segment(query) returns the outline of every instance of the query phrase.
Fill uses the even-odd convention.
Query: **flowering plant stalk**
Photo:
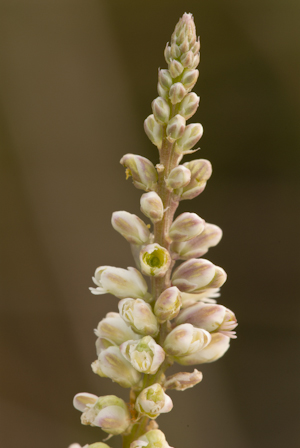
[[[172,389],[181,391],[194,386],[202,380],[202,373],[197,370],[166,376],[165,371],[175,362],[186,367],[217,360],[228,350],[231,337],[235,338],[236,319],[234,313],[225,307],[216,303],[220,288],[226,280],[226,271],[201,257],[221,240],[222,232],[218,226],[207,223],[195,213],[183,213],[173,219],[180,201],[192,199],[202,193],[212,172],[209,160],[197,159],[180,165],[183,155],[198,151],[193,148],[202,136],[203,130],[199,123],[186,124],[186,120],[192,117],[199,105],[199,97],[191,91],[197,81],[200,43],[197,37],[192,15],[185,13],[177,24],[164,54],[169,69],[158,70],[158,96],[152,103],[153,114],[147,117],[144,124],[146,134],[159,151],[160,163],[155,166],[147,159],[139,155],[127,154],[121,158],[121,163],[126,169],[127,178],[131,177],[136,188],[144,190],[140,201],[141,211],[153,223],[153,233],[145,222],[136,215],[123,211],[113,212],[112,225],[130,244],[136,267],[120,268],[102,265],[96,269],[93,280],[97,288],[90,288],[93,294],[98,295],[109,293],[120,299],[118,306],[119,312],[110,312],[99,323],[95,331],[97,338],[96,344],[97,358],[92,365],[93,371],[101,377],[108,377],[123,387],[130,388],[130,402],[126,403],[121,399],[113,395],[99,397],[89,393],[79,393],[74,398],[74,407],[82,412],[81,421],[84,425],[98,426],[111,437],[115,435],[123,435],[123,448],[170,448],[163,433],[155,421],[159,414],[171,411],[173,404],[166,391]],[[106,443],[98,442],[84,448],[109,448]],[[151,278],[151,292],[148,286],[142,274]],[[177,260],[184,261],[172,271]],[[72,444],[72,448],[80,448],[79,444]]]

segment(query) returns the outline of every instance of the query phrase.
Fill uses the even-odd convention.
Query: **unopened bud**
[[[109,293],[119,298],[131,297],[134,298],[144,298],[148,299],[150,294],[147,291],[147,283],[139,271],[133,267],[129,267],[126,269],[107,266],[101,266],[96,269],[93,281],[97,286],[97,288],[90,288],[91,292],[96,295],[99,295]]]
[[[178,114],[172,118],[169,122],[167,126],[166,131],[167,139],[172,143],[183,135],[185,129],[186,123],[185,119],[180,115]]]
[[[169,233],[170,238],[174,241],[186,241],[190,240],[201,233],[204,229],[205,221],[196,214],[194,213],[185,212],[180,215],[175,219],[170,228]]]
[[[195,69],[199,64],[200,60],[200,55],[198,52],[194,57],[193,61],[190,66],[191,69]]]
[[[156,188],[158,176],[154,166],[151,161],[141,156],[132,154],[125,154],[120,161],[121,164],[127,168],[126,172],[128,176],[132,176],[134,185],[136,186],[136,188],[148,191],[149,190],[153,190]],[[155,123],[160,126],[157,122]]]
[[[152,429],[142,436],[138,437],[140,438],[131,443],[130,448],[171,448],[167,442],[164,434],[161,430],[157,429]]]
[[[182,83],[178,82],[171,86],[169,93],[169,97],[172,104],[174,105],[182,101],[187,92]]]
[[[144,124],[144,128],[145,132],[152,143],[159,149],[161,149],[163,136],[163,129],[162,125],[155,120],[154,115],[150,115],[145,119]]]
[[[140,206],[141,210],[144,214],[146,216],[154,223],[161,221],[163,217],[164,211],[163,203],[159,195],[155,192],[150,192],[142,195],[140,201]]]
[[[181,305],[182,301],[181,300],[181,296],[180,292],[177,287],[173,286],[173,287],[168,288],[164,291],[161,294],[158,298],[155,303],[154,309],[154,313],[156,316],[159,323],[163,323],[167,320],[171,320],[177,316],[180,310]]]
[[[113,312],[109,312],[104,319],[100,321],[95,332],[95,333],[99,339],[107,339],[117,345],[120,345],[124,342],[128,340],[138,339],[141,337],[134,332],[131,328],[122,318],[119,313]],[[97,353],[98,355],[100,351],[98,349],[96,341]]]
[[[138,412],[152,419],[154,419],[160,415],[158,414],[169,412],[173,408],[173,404],[171,399],[164,391],[161,385],[156,383],[151,386],[143,390],[139,395],[136,401],[135,407]]]
[[[149,335],[154,337],[158,334],[159,326],[156,318],[152,311],[151,306],[142,299],[135,299],[127,298],[120,301],[118,305],[120,314],[124,321],[131,325],[132,329],[137,333],[143,335]]]
[[[199,70],[195,69],[186,69],[183,74],[181,80],[181,81],[183,85],[187,91],[191,90],[196,83],[199,76]]]
[[[222,230],[217,226],[209,223],[205,223],[203,231],[199,235],[192,239],[188,241],[184,242],[173,242],[171,246],[171,252],[177,255],[177,257],[186,260],[192,258],[198,258],[203,256],[208,251],[210,247],[216,246],[222,238]]]
[[[181,53],[180,49],[178,45],[175,44],[177,43],[172,43],[171,45],[170,54],[172,59],[174,59],[179,58]]]
[[[230,342],[230,337],[227,336],[219,332],[211,334],[211,342],[202,350],[189,355],[184,359],[184,365],[192,365],[205,363],[209,363],[217,360],[222,357],[229,348]]]
[[[194,57],[194,53],[192,51],[188,51],[182,55],[180,59],[183,66],[183,67],[187,68],[191,68],[192,64],[193,66]]]
[[[188,168],[182,165],[179,165],[170,172],[169,176],[166,180],[166,184],[169,190],[170,189],[171,190],[181,188],[189,184],[189,183],[191,179],[191,173]]]
[[[169,252],[163,247],[156,243],[143,247],[140,253],[140,259],[141,269],[143,273],[150,276],[159,277],[163,277],[166,273],[170,266],[171,262],[171,258]]]
[[[217,272],[217,268],[214,264],[207,260],[203,259],[192,259],[183,263],[177,268],[175,270],[172,277],[172,284],[178,287],[180,291],[184,292],[193,293],[201,292],[201,289],[206,289],[214,279]]]
[[[157,122],[162,123],[160,124],[165,124],[168,122],[170,114],[170,107],[166,100],[160,97],[158,97],[152,101],[152,108],[154,116]]]
[[[187,36],[180,45],[179,47],[182,54],[184,54],[189,51],[190,46]]]
[[[168,90],[169,90],[173,83],[173,81],[170,73],[169,70],[165,69],[160,69],[158,75],[159,82],[163,88],[163,89]]]
[[[112,218],[111,222],[114,229],[120,233],[127,241],[133,244],[141,245],[147,243],[150,236],[150,232],[148,228],[144,222],[140,218],[133,214],[129,213],[125,211],[117,211],[112,214]]]
[[[164,89],[158,81],[157,87],[157,91],[159,95],[159,96],[166,100],[169,100],[169,91]]]
[[[195,55],[199,52],[200,48],[200,39],[198,36],[198,39],[191,48],[191,52],[192,50]]]
[[[179,110],[178,113],[186,119],[186,120],[193,116],[197,110],[197,109],[199,105],[200,97],[198,96],[193,92],[191,92],[186,95],[183,100],[179,106]]]
[[[120,348],[122,354],[132,365],[136,370],[143,373],[152,375],[156,373],[158,369],[163,362],[165,358],[165,353],[161,346],[155,342],[151,336],[146,336],[141,339],[137,341],[130,340],[123,343]]]
[[[165,389],[174,389],[179,391],[183,391],[189,388],[193,387],[197,384],[202,381],[203,377],[203,376],[202,372],[201,372],[196,369],[191,373],[192,372],[183,372],[177,373],[171,376],[167,377],[163,385]]]
[[[193,199],[203,191],[206,185],[207,180],[209,179],[212,173],[212,168],[211,164],[208,160],[202,159],[198,159],[182,164],[191,171],[191,180],[189,184],[178,191],[174,192],[177,194],[183,199]]]
[[[185,39],[187,39],[190,45],[190,46],[195,44],[196,38],[196,30],[194,20],[192,14],[188,13],[184,13],[177,24],[173,33],[171,39],[172,42],[176,42],[179,46],[183,43]]]
[[[167,63],[169,63],[172,57],[171,54],[171,48],[168,44],[167,42],[164,52],[164,56]]]
[[[184,69],[183,65],[178,61],[175,59],[173,59],[169,64],[169,71],[173,79],[178,78],[176,77],[180,76]]]
[[[190,149],[199,141],[203,134],[203,128],[201,124],[197,123],[187,125],[182,136],[179,140],[176,141],[175,147],[176,151],[180,154],[188,154],[196,151]]]

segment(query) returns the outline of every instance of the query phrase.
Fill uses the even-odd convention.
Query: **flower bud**
[[[198,39],[191,48],[191,50],[195,55],[199,52],[200,48],[200,39],[198,36]]]
[[[171,251],[176,254],[180,258],[186,260],[192,258],[198,258],[203,256],[209,249],[209,248],[217,245],[221,239],[222,235],[222,230],[217,226],[209,223],[205,223],[203,231],[199,235],[192,239],[188,241],[184,242],[176,242],[172,243],[171,247]]]
[[[124,321],[131,325],[132,329],[137,333],[143,335],[150,335],[154,337],[158,334],[159,326],[156,318],[152,311],[151,306],[141,299],[135,299],[127,298],[120,301],[118,305],[120,314]]]
[[[141,377],[140,373],[136,371],[132,365],[124,358],[120,351],[119,347],[115,346],[110,346],[99,353],[97,360],[92,363],[92,371],[102,377],[107,377],[118,383],[120,385],[125,388],[132,387],[136,385],[140,381]]]
[[[184,358],[181,364],[186,365],[192,365],[196,364],[209,363],[217,360],[223,356],[228,349],[230,344],[230,337],[227,336],[221,333],[217,332],[211,334],[211,342],[202,350],[189,355]]]
[[[178,113],[186,119],[186,120],[193,116],[197,110],[197,109],[199,105],[200,97],[198,96],[193,92],[191,92],[186,95],[183,100],[179,106],[179,108]]]
[[[187,323],[178,326],[173,329],[167,336],[164,342],[163,347],[166,353],[171,356],[180,364],[185,365],[184,360],[185,357],[194,353],[202,350],[210,343],[211,339],[211,335],[206,330],[198,328],[193,327],[193,325]]]
[[[154,313],[156,316],[159,323],[163,323],[167,320],[171,320],[178,315],[181,305],[182,301],[181,300],[181,296],[180,292],[177,287],[173,286],[173,287],[168,288],[164,291],[161,294],[158,298],[155,303],[154,309]]]
[[[138,339],[141,337],[134,332],[131,328],[122,318],[119,313],[113,312],[109,312],[104,319],[100,321],[95,332],[99,339],[105,338],[117,345],[120,345],[124,342],[128,340]],[[99,352],[97,349],[97,355]],[[97,348],[97,341],[96,346]]]
[[[86,394],[77,394],[74,398],[73,404],[75,408],[83,412],[81,419],[82,424],[86,425],[97,426],[109,434],[116,435],[120,434],[126,430],[130,424],[130,416],[125,402],[121,399],[113,395],[111,395],[100,397],[94,396],[94,402],[89,404],[84,408],[76,406],[77,402],[81,400],[82,396],[92,394]],[[102,444],[104,448],[107,444]],[[99,448],[102,448],[100,444]]]
[[[200,234],[204,230],[205,221],[196,214],[194,213],[185,212],[180,215],[175,219],[170,228],[169,233],[170,238],[174,241],[186,241],[190,240]]]
[[[186,122],[184,118],[180,115],[178,114],[172,118],[169,122],[167,126],[166,131],[167,139],[172,143],[183,135],[185,128]]]
[[[170,73],[169,70],[165,69],[161,69],[163,70],[159,70],[158,74],[158,78],[159,82],[164,90],[169,90],[173,83],[173,81]]]
[[[97,286],[97,288],[90,288],[91,292],[96,295],[99,295],[109,293],[119,298],[131,297],[134,298],[143,298],[147,299],[151,296],[147,291],[147,283],[139,271],[133,267],[129,267],[126,269],[107,266],[101,266],[96,269],[93,281]]]
[[[180,165],[176,167],[170,172],[168,179],[167,177],[166,182],[167,187],[171,190],[181,188],[185,186],[190,182],[191,178],[191,172],[185,166],[181,165]]]
[[[162,124],[166,124],[168,122],[170,114],[170,107],[166,100],[160,97],[158,97],[152,101],[152,108],[154,116],[156,121]]]
[[[182,55],[180,59],[183,66],[183,67],[187,68],[191,68],[192,65],[194,60],[194,53],[191,51],[187,51]]]
[[[141,392],[137,398],[135,405],[136,410],[142,414],[152,419],[154,419],[160,415],[158,414],[169,412],[173,408],[173,404],[171,399],[164,391],[161,385],[156,383],[151,386],[146,388]]]
[[[149,431],[138,439],[131,443],[130,448],[171,448],[167,442],[164,434],[161,430],[157,429],[154,429]]]
[[[193,387],[197,384],[202,381],[203,375],[200,371],[194,369],[193,373],[189,372],[183,372],[177,373],[171,376],[167,377],[163,385],[165,389],[174,389],[179,391],[183,391],[189,388]]]
[[[164,89],[158,81],[157,87],[157,91],[159,96],[160,97],[166,100],[169,100],[169,91]]]
[[[212,173],[212,169],[211,164],[208,160],[202,159],[198,159],[182,164],[191,171],[191,180],[189,184],[185,187],[175,192],[176,194],[180,195],[181,199],[193,199],[203,191],[206,185],[207,180],[209,179]]]
[[[144,128],[145,132],[152,143],[159,149],[161,149],[163,136],[163,128],[161,124],[154,118],[154,115],[150,115],[145,119],[144,124]]]
[[[180,49],[178,45],[175,44],[177,43],[172,43],[170,49],[170,54],[171,58],[170,61],[171,63],[172,59],[174,59],[179,58],[181,53]]]
[[[181,80],[181,82],[187,91],[191,90],[196,83],[199,76],[199,70],[195,69],[186,69],[183,74]]]
[[[179,266],[174,272],[172,278],[172,284],[178,287],[182,292],[195,293],[201,292],[201,290],[212,288],[219,288],[226,280],[226,272],[221,268],[216,266],[208,260],[202,259],[190,259]]]
[[[192,64],[190,66],[191,69],[195,69],[199,64],[200,60],[200,55],[198,52],[194,57]]]
[[[117,211],[112,214],[112,218],[111,222],[114,229],[120,233],[126,240],[132,244],[142,245],[148,242],[150,236],[150,232],[148,228],[144,222],[140,218],[133,214],[129,213],[125,211]]]
[[[177,24],[173,33],[171,39],[172,42],[176,42],[179,46],[180,45],[186,40],[188,40],[190,46],[194,44],[196,40],[196,30],[194,21],[193,17],[191,13],[184,13]]]
[[[171,258],[169,252],[163,247],[156,243],[143,247],[140,253],[140,257],[141,269],[143,273],[150,276],[159,277],[163,277],[169,269],[171,262]]]
[[[237,325],[236,317],[232,311],[219,304],[210,304],[198,303],[188,308],[187,308],[180,313],[176,320],[176,325],[185,323],[189,323],[198,328],[204,329],[211,333],[211,332],[218,331],[230,337],[235,338],[235,332],[233,331]]]
[[[165,358],[165,353],[161,346],[157,344],[151,336],[146,336],[141,339],[137,341],[130,340],[123,343],[120,347],[121,352],[125,359],[129,361],[136,370],[143,373],[152,375],[156,373],[158,369],[163,362]]]
[[[182,101],[187,92],[182,83],[178,82],[172,85],[169,92],[169,97],[172,104],[174,105]]]
[[[132,154],[125,154],[120,161],[121,164],[127,168],[126,171],[128,177],[132,176],[134,184],[136,188],[148,191],[149,190],[154,190],[156,187],[158,177],[154,165],[147,159],[141,156]],[[157,126],[161,126],[157,123],[156,121]]]
[[[167,42],[164,52],[164,56],[167,63],[169,63],[172,57],[171,54],[171,46],[167,45],[169,44]]]
[[[178,61],[175,59],[174,59],[170,61],[169,66],[169,71],[173,79],[178,77],[179,76],[180,76],[184,69],[183,65]]]
[[[155,192],[150,192],[142,195],[140,201],[140,206],[142,213],[150,219],[154,223],[161,221],[163,217],[164,211],[163,203],[159,195]]]
[[[180,50],[182,54],[182,55],[188,52],[190,47],[190,45],[188,39],[189,38],[185,38],[181,44],[179,46]],[[182,56],[181,57],[182,59]]]
[[[188,154],[194,152],[195,152],[195,150],[191,151],[191,148],[199,141],[203,134],[203,128],[201,124],[197,123],[193,124],[190,124],[186,127],[184,132],[181,138],[176,141],[175,147],[176,151],[180,154]]]

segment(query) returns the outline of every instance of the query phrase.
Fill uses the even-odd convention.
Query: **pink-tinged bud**
[[[154,223],[161,221],[163,217],[164,211],[163,203],[159,195],[155,192],[150,192],[142,195],[140,201],[140,206],[141,210],[145,216],[147,216]]]
[[[193,327],[193,325],[187,323],[178,326],[173,329],[167,336],[164,342],[163,347],[165,351],[168,355],[173,357],[179,364],[182,364],[182,358],[189,355],[202,350],[204,348],[210,343],[211,339],[211,335],[206,330],[198,328]]]
[[[192,63],[190,67],[191,69],[195,69],[199,64],[200,60],[200,55],[199,53],[195,55]]]
[[[183,135],[185,129],[186,123],[185,119],[180,115],[178,114],[172,118],[169,122],[167,126],[166,131],[167,139],[172,143]]]
[[[221,333],[217,332],[211,334],[211,341],[203,350],[199,351],[187,356],[182,360],[181,365],[192,365],[205,363],[209,363],[217,360],[222,357],[229,348],[230,342],[230,337],[227,336]]]
[[[163,385],[165,389],[174,389],[179,391],[183,391],[189,388],[193,387],[197,384],[202,381],[203,377],[203,373],[195,369],[194,370],[191,374],[191,372],[183,372],[177,373],[171,376],[167,377]]]
[[[81,419],[82,424],[100,427],[101,429],[109,434],[116,435],[120,434],[126,430],[130,424],[130,415],[125,402],[121,399],[113,395],[100,397],[94,396],[96,399],[93,404],[88,404],[85,409],[76,408],[83,412]],[[77,394],[74,399],[74,402],[79,399],[85,394]],[[90,446],[95,445],[95,448],[98,448],[97,443]],[[101,444],[105,446],[108,446],[105,444]],[[102,448],[100,444],[99,448]]]
[[[109,293],[119,298],[131,297],[134,298],[143,298],[148,299],[150,295],[147,291],[147,283],[139,271],[133,267],[129,267],[126,269],[107,266],[101,266],[96,269],[93,281],[97,286],[97,288],[90,288],[91,292],[96,295],[99,295]]]
[[[129,213],[125,211],[117,211],[112,214],[112,218],[111,222],[114,229],[120,233],[126,240],[132,244],[142,245],[148,242],[150,236],[150,232],[148,228],[144,222],[140,218],[133,214]]]
[[[173,33],[171,39],[172,42],[176,42],[179,46],[180,45],[186,40],[188,40],[190,46],[194,45],[194,44],[196,40],[196,30],[194,20],[192,14],[188,13],[184,13],[177,24]]]
[[[153,113],[155,118],[158,123],[165,124],[169,121],[170,111],[170,107],[166,100],[160,97],[158,97],[152,101],[152,107]]]
[[[76,394],[73,400],[73,406],[78,410],[82,412],[86,409],[93,406],[96,402],[97,402],[98,398],[96,395],[88,393],[79,393],[77,394]]]
[[[182,55],[180,59],[183,66],[183,67],[187,68],[191,68],[192,64],[193,66],[194,57],[194,53],[192,51],[188,51]]]
[[[151,306],[142,299],[135,299],[127,298],[120,301],[118,305],[120,314],[124,321],[129,324],[136,333],[143,335],[149,335],[154,337],[158,334],[159,326],[156,318],[152,311]]]
[[[166,180],[166,184],[169,190],[171,190],[181,188],[185,186],[190,182],[191,178],[191,173],[187,168],[182,165],[178,165],[180,166],[175,167],[170,173],[168,178]]]
[[[139,372],[152,375],[156,373],[158,369],[163,362],[165,358],[165,353],[161,346],[155,342],[151,336],[146,336],[138,341],[130,340],[123,343],[120,348],[122,354],[132,365]]]
[[[164,291],[162,293],[158,298],[155,303],[154,309],[154,313],[156,316],[159,323],[162,323],[168,320],[171,320],[177,316],[180,310],[182,301],[181,300],[181,296],[180,292],[177,287],[173,286],[173,287],[168,288]]]
[[[140,260],[141,268],[142,272],[146,275],[157,277],[163,277],[169,269],[171,262],[171,258],[169,252],[163,247],[156,243],[150,244],[142,248],[140,252]]]
[[[107,377],[118,383],[120,385],[125,388],[132,387],[136,385],[140,381],[141,377],[140,373],[135,370],[131,363],[126,360],[121,353],[119,347],[115,346],[111,346],[101,351],[100,352],[97,360],[92,363],[92,371],[102,377]]]
[[[184,54],[188,52],[189,51],[190,45],[188,39],[189,38],[185,38],[182,43],[181,43],[179,47],[182,54]],[[181,58],[182,60],[182,55]]]
[[[186,241],[190,240],[200,234],[204,229],[205,221],[196,214],[194,213],[185,212],[180,215],[175,219],[170,228],[169,233],[170,238],[174,241]]]
[[[135,333],[131,328],[122,318],[119,313],[113,312],[109,312],[104,319],[100,321],[95,332],[96,336],[100,339],[107,339],[117,345],[121,345],[124,341],[138,339],[142,336]],[[97,354],[100,352],[97,348]],[[97,347],[97,341],[95,346]]]
[[[131,443],[130,448],[171,448],[167,442],[165,438],[165,436],[161,430],[157,429],[154,429],[149,431],[138,439]]]
[[[169,100],[169,91],[164,89],[158,81],[157,87],[157,91],[160,98],[161,97],[166,100]]]
[[[174,105],[182,101],[185,96],[187,92],[182,83],[178,82],[172,85],[169,92],[169,97],[172,104]]]
[[[167,63],[169,63],[172,57],[171,54],[171,48],[168,44],[167,42],[164,52],[164,56]]]
[[[183,85],[187,91],[191,90],[196,83],[199,76],[199,70],[195,69],[186,69],[183,74],[181,80],[181,81]]]
[[[180,76],[184,69],[183,65],[178,61],[175,59],[174,59],[170,61],[169,66],[169,71],[173,79],[178,78],[176,77]]]
[[[198,303],[181,311],[175,322],[177,325],[185,323],[189,323],[198,328],[204,329],[211,333],[217,331],[221,332],[227,336],[234,338],[236,337],[234,330],[237,325],[236,317],[232,311],[221,305],[217,304],[210,304]]]
[[[183,263],[177,268],[175,270],[172,277],[172,284],[178,287],[180,291],[184,292],[193,293],[201,292],[201,290],[209,287],[208,285],[212,282],[216,274],[216,266],[208,260],[202,259],[192,259]]]
[[[120,161],[121,164],[126,167],[126,173],[128,177],[132,175],[133,182],[136,188],[148,191],[149,190],[153,190],[156,188],[158,176],[154,166],[149,160],[141,156],[132,154],[125,154]],[[157,122],[158,127],[159,126]]]
[[[152,143],[159,149],[161,149],[163,136],[163,126],[155,119],[154,115],[150,115],[145,119],[144,124],[144,128],[145,132]]]
[[[216,246],[222,238],[222,230],[217,226],[209,223],[205,223],[203,231],[199,235],[192,239],[188,241],[184,242],[173,242],[171,246],[171,252],[177,255],[177,259],[178,258],[186,260],[192,258],[198,258],[203,256],[208,251],[210,247]]]
[[[140,413],[152,419],[154,419],[160,415],[158,414],[169,412],[173,408],[173,404],[171,399],[164,391],[160,384],[156,383],[142,391],[137,398],[135,406],[136,410]]]
[[[183,200],[188,199],[192,199],[199,195],[204,189],[207,181],[210,177],[212,173],[212,168],[211,164],[208,160],[204,159],[197,159],[190,162],[182,164],[191,171],[191,180],[189,184],[181,189],[180,189],[174,193],[178,194]]]
[[[181,138],[177,140],[176,139],[175,149],[177,153],[182,154],[188,154],[196,151],[190,149],[199,141],[203,134],[203,128],[201,124],[197,123],[194,124],[190,124],[186,127],[184,132]]]
[[[163,70],[159,70],[158,77],[159,82],[164,90],[169,90],[173,83],[173,81],[170,73],[169,70],[165,69],[161,69]]]
[[[180,49],[176,43],[173,43],[171,44],[170,53],[171,58],[170,63],[172,59],[174,59],[179,58],[181,53]]]
[[[198,96],[193,92],[191,92],[186,95],[183,100],[179,106],[179,110],[178,113],[186,119],[186,120],[193,116],[197,110],[197,109],[199,105],[200,97]]]
[[[198,36],[198,39],[191,48],[191,50],[195,55],[199,52],[200,48],[200,39]]]

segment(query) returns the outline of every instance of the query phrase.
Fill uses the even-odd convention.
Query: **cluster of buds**
[[[203,130],[200,124],[186,124],[186,120],[193,116],[199,106],[199,97],[191,91],[198,78],[198,69],[200,43],[196,36],[195,24],[191,14],[184,14],[179,21],[165,50],[165,58],[169,68],[158,71],[158,96],[152,103],[152,113],[145,121],[145,131],[150,140],[159,149],[160,163],[155,167],[151,161],[139,155],[127,154],[121,158],[121,163],[126,169],[126,176],[132,178],[135,187],[144,191],[140,201],[141,212],[151,221],[149,225],[139,217],[126,211],[113,212],[111,223],[114,229],[129,242],[136,267],[122,268],[102,265],[96,269],[93,279],[96,287],[90,289],[94,295],[113,294],[118,300],[118,312],[110,312],[99,323],[95,331],[97,359],[92,363],[92,371],[102,377],[108,378],[125,388],[131,388],[129,404],[113,395],[99,397],[89,393],[78,393],[74,399],[74,407],[82,412],[81,419],[82,424],[99,427],[111,436],[122,434],[125,448],[171,448],[154,420],[162,413],[170,412],[174,404],[166,391],[172,389],[181,391],[193,387],[202,381],[202,373],[195,369],[191,372],[182,372],[166,377],[165,370],[175,362],[186,367],[211,362],[220,358],[228,349],[231,338],[235,338],[236,319],[234,313],[227,308],[216,303],[220,288],[226,280],[226,273],[222,268],[201,257],[220,241],[223,232],[217,225],[207,223],[195,213],[185,212],[173,219],[180,201],[195,198],[203,191],[212,172],[209,160],[200,159],[180,164],[182,157],[195,151],[194,146],[202,136]],[[104,442],[84,446],[94,448],[110,448]],[[151,278],[151,291],[144,276]],[[173,270],[179,259],[184,261]],[[81,448],[76,444],[70,448]]]

